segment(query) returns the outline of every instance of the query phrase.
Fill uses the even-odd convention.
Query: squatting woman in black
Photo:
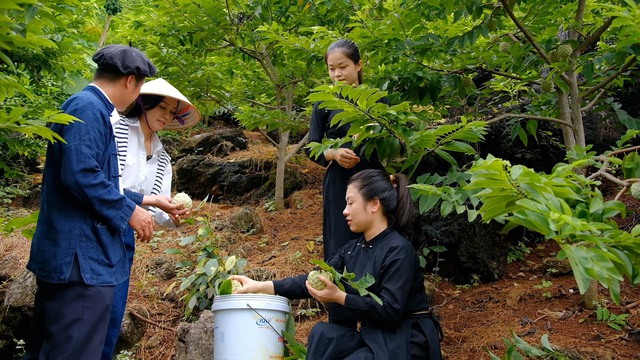
[[[330,321],[317,323],[309,334],[307,360],[371,360],[440,359],[440,332],[437,319],[430,313],[423,283],[423,273],[419,265],[417,254],[410,242],[396,230],[408,225],[412,217],[413,204],[410,198],[406,177],[402,174],[391,177],[382,170],[370,169],[355,174],[350,180],[346,193],[346,204],[343,214],[351,231],[364,234],[359,238],[350,241],[327,261],[340,273],[345,269],[355,275],[356,280],[370,273],[376,282],[367,289],[382,299],[382,305],[369,296],[362,296],[346,283],[344,292],[323,276],[318,277],[327,285],[324,290],[316,290],[306,281],[307,273],[280,280],[258,282],[243,276],[232,276],[244,285],[236,293],[259,293],[276,294],[292,299],[312,297],[328,305]],[[340,314],[337,318],[331,315],[336,311]]]

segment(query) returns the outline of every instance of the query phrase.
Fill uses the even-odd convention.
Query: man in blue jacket
[[[152,239],[154,221],[152,215],[142,207],[143,199],[141,194],[123,193],[119,185],[117,152],[111,124],[112,116],[118,117],[117,110],[123,110],[137,98],[145,78],[156,74],[156,68],[148,58],[136,48],[120,45],[110,45],[99,50],[92,58],[98,66],[91,84],[69,98],[62,106],[62,111],[81,120],[65,126],[55,123],[52,128],[66,141],[48,144],[41,196],[41,207],[27,268],[36,275],[38,287],[36,295],[32,330],[24,359],[100,359],[110,314],[114,286],[129,277],[129,268],[122,235],[130,226],[137,234],[139,240],[146,241]]]

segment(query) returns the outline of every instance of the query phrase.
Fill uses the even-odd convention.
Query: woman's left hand
[[[312,287],[307,280],[305,284],[311,296],[321,302],[326,303],[336,303],[344,305],[346,297],[346,293],[341,290],[331,281],[321,275],[318,278],[327,286],[321,290],[317,290]]]
[[[178,227],[182,225],[182,218],[187,218],[190,213],[189,209],[185,214],[181,215],[174,215],[168,214],[169,218],[171,218],[171,219],[176,227]]]

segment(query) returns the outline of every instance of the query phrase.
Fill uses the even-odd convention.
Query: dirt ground
[[[631,288],[628,283],[623,283],[621,289],[622,302],[617,305],[610,301],[608,291],[600,287],[602,304],[614,315],[628,314],[627,327],[617,331],[604,322],[598,322],[594,312],[582,309],[576,283],[572,275],[550,276],[546,274],[541,262],[558,251],[555,243],[542,243],[534,247],[525,259],[508,264],[505,278],[494,282],[481,284],[455,285],[435,274],[430,274],[429,278],[437,289],[432,304],[434,312],[440,317],[445,333],[442,349],[447,359],[489,359],[489,350],[500,357],[507,351],[503,339],[515,334],[530,344],[539,347],[542,335],[547,334],[550,344],[569,359],[640,359],[640,288]],[[272,271],[278,278],[308,271],[314,267],[308,261],[322,258],[321,229],[321,182],[323,169],[307,160],[298,160],[297,165],[308,175],[309,185],[295,196],[290,207],[281,212],[269,211],[261,204],[254,206],[263,223],[263,233],[243,234],[221,230],[221,237],[230,237],[223,247],[228,254],[235,254],[248,260],[248,269],[260,268]],[[179,279],[162,280],[149,271],[159,257],[177,256],[165,254],[165,249],[178,247],[179,239],[197,232],[198,225],[187,225],[174,230],[167,230],[161,233],[151,243],[139,244],[136,252],[130,290],[129,309],[148,323],[146,334],[136,350],[135,359],[149,360],[154,359],[167,360],[173,357],[178,325],[185,305],[174,291],[166,292],[171,283]],[[18,234],[0,237],[0,259],[11,268],[4,270],[16,275],[24,269],[29,249],[29,241]],[[208,203],[193,216],[206,216],[217,219],[226,219],[242,207],[226,204]],[[297,316],[297,339],[306,344],[306,335],[317,321],[326,320],[326,314],[322,312],[314,316]],[[294,303],[294,314],[303,313],[305,309],[320,308],[319,303],[306,300]],[[235,156],[254,156],[258,150],[254,149]]]

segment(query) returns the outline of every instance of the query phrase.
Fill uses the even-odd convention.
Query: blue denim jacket
[[[41,207],[36,229],[31,246],[30,258],[27,267],[38,278],[51,283],[66,283],[70,274],[74,258],[77,254],[83,280],[90,285],[115,285],[125,280],[129,275],[129,266],[124,247],[123,236],[136,205],[141,203],[142,195],[128,192],[126,197],[119,193],[117,152],[110,119],[114,106],[96,86],[87,86],[80,92],[70,97],[62,106],[63,111],[81,120],[68,125],[53,124],[52,129],[67,141],[48,144],[41,196]]]

